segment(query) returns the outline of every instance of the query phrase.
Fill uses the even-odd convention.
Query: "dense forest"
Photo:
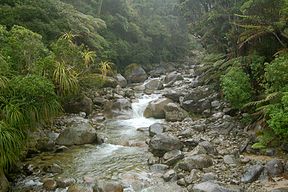
[[[288,140],[288,37],[288,0],[282,0],[121,0],[8,0],[0,0],[0,154],[0,169],[8,170],[19,158],[30,131],[34,130],[40,125],[50,123],[53,118],[61,113],[63,101],[77,96],[92,81],[100,88],[111,71],[123,71],[126,66],[132,63],[141,64],[144,68],[155,63],[160,63],[182,61],[186,58],[195,56],[195,49],[206,50],[201,62],[205,64],[203,72],[207,75],[206,83],[215,83],[215,88],[222,92],[225,99],[230,102],[236,111],[249,114],[243,121],[253,127],[257,125],[262,126],[255,148],[264,148],[268,146],[280,146],[282,141]],[[196,40],[201,46],[196,45]]]

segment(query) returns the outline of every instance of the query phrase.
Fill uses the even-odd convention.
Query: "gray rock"
[[[204,147],[208,154],[212,154],[216,155],[218,153],[216,148],[215,147],[211,142],[207,141],[203,141],[199,143],[199,145]]]
[[[165,84],[170,84],[168,83],[172,84],[171,83],[179,80],[183,80],[184,79],[181,74],[176,72],[177,71],[174,71],[166,75],[165,79],[164,80]]]
[[[55,181],[57,182],[57,186],[60,188],[64,188],[69,187],[69,186],[74,184],[75,182],[76,184],[76,180],[72,178],[59,178]]]
[[[249,167],[242,177],[241,180],[241,182],[246,183],[251,183],[257,180],[261,174],[264,169],[265,168],[261,165],[256,165]]]
[[[145,86],[145,92],[146,90],[148,91],[152,91],[159,90],[163,88],[163,83],[158,79],[152,79],[146,83]]]
[[[127,81],[121,74],[117,74],[116,77],[116,79],[119,85],[123,88],[127,86]]]
[[[163,176],[164,181],[169,182],[167,181],[176,180],[177,176],[176,172],[174,171],[176,170],[170,169],[172,170],[168,170]]]
[[[168,169],[170,167],[164,164],[155,164],[151,166],[150,165],[150,169],[152,172],[161,173],[165,173]]]
[[[63,170],[58,164],[54,163],[53,164],[44,166],[43,170],[49,173],[62,173],[63,171]]]
[[[198,155],[190,156],[186,157],[178,163],[178,167],[186,171],[191,171],[193,169],[200,169],[207,168],[213,165],[213,162],[210,156],[203,154]]]
[[[50,179],[45,179],[43,182],[43,188],[44,188],[49,191],[55,190],[57,187],[57,183],[54,179],[48,178]]]
[[[109,88],[107,87],[112,88],[117,88],[115,87],[119,84],[118,83],[116,79],[112,77],[107,76],[104,78],[103,85],[101,85],[105,88]]]
[[[97,139],[97,135],[96,131],[91,125],[88,121],[80,121],[82,122],[74,123],[73,123],[62,132],[57,139],[56,142],[59,145],[64,145],[68,146],[75,145],[79,145],[95,143]]]
[[[281,160],[277,159],[274,159],[266,163],[265,168],[268,172],[269,175],[273,177],[280,176],[284,171],[284,166]]]
[[[147,79],[147,75],[144,69],[139,65],[135,64],[130,64],[132,65],[128,65],[125,69],[125,76],[129,84],[130,83],[138,83],[143,82]]]
[[[192,157],[192,155],[207,154],[207,152],[205,148],[203,146],[199,145],[197,146],[190,152],[189,151],[189,155],[191,155]]]
[[[214,183],[210,181],[208,181],[206,182],[200,183],[194,186],[193,188],[193,192],[239,192],[239,190],[229,189],[225,187],[221,186],[218,184]]]
[[[229,165],[236,165],[237,163],[236,159],[235,159],[234,155],[226,155],[223,157],[224,163],[225,163]]]
[[[78,98],[72,100],[65,103],[64,104],[64,109],[66,113],[80,114],[78,113],[82,112],[85,112],[87,116],[88,115],[91,114],[91,113],[93,109],[93,101],[91,99],[84,95],[83,95]]]
[[[74,184],[70,186],[69,187],[67,191],[68,192],[95,192],[91,187],[86,186],[78,184]],[[99,191],[95,191],[97,192]]]
[[[158,118],[165,118],[165,115],[164,108],[167,104],[173,102],[169,99],[165,98],[163,98],[153,101],[150,102],[144,112],[144,116],[147,118],[151,117]]]
[[[176,149],[177,150],[173,150],[165,153],[163,157],[164,161],[165,164],[169,165],[173,165],[175,164],[180,160],[184,158],[184,155],[180,150]]]
[[[211,106],[214,108],[219,108],[221,104],[220,101],[216,100],[211,102]]]
[[[168,103],[165,107],[164,105],[164,109],[165,117],[166,121],[170,121],[174,122],[177,121],[181,121],[185,119],[187,116],[188,118],[188,113],[178,105],[174,103]]]
[[[168,129],[169,129],[169,125],[161,123],[154,123],[156,124],[152,124],[149,128],[149,136],[152,137],[155,135],[160,134],[164,132]]]
[[[0,191],[3,192],[7,192],[9,188],[9,183],[3,171],[1,169],[0,171]]]
[[[106,102],[104,106],[104,113],[107,118],[112,118],[117,117],[123,115],[127,115],[128,112],[131,111],[131,103],[128,99],[124,98],[120,98],[115,100]]]
[[[93,187],[93,192],[123,192],[124,190],[123,186],[120,183],[116,182],[100,182],[96,183]]]
[[[175,91],[171,90],[171,92],[169,89],[169,92],[162,95],[165,97],[170,99],[175,102],[179,102],[180,97],[184,96],[184,93],[181,91]]]
[[[210,181],[214,181],[217,180],[217,175],[211,172],[209,173],[205,173],[202,177],[202,182]]]
[[[186,183],[184,178],[180,178],[177,182],[178,185],[181,186],[186,186],[188,184]]]
[[[277,188],[270,191],[272,192],[288,192],[288,187],[283,187],[281,188]]]
[[[200,171],[196,169],[192,169],[189,175],[188,175],[184,177],[185,181],[187,184],[191,184],[195,182],[199,179],[199,176],[198,176],[200,173]]]
[[[150,150],[155,156],[162,157],[166,152],[171,151],[176,149],[180,149],[184,146],[183,145],[178,138],[175,137],[167,134],[157,134],[159,135],[155,135],[150,141],[149,144],[149,148]]]

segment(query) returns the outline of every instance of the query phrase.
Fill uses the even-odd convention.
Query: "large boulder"
[[[3,171],[1,169],[0,172],[0,192],[7,192],[9,188],[9,183]]]
[[[211,108],[211,102],[213,98],[211,96],[213,93],[214,92],[207,87],[199,87],[192,89],[189,93],[185,95],[181,104],[181,108],[182,107],[187,111],[194,113],[202,114],[205,110],[210,110]]]
[[[173,122],[177,121],[181,121],[185,119],[185,118],[189,116],[188,113],[177,104],[173,103],[168,103],[168,104],[164,106],[165,119],[168,121],[172,121]]]
[[[64,104],[64,108],[65,112],[70,113],[79,114],[81,112],[85,112],[87,116],[88,115],[91,114],[91,113],[93,109],[93,101],[88,97],[84,95],[82,95],[77,98],[73,99],[70,101],[69,101]]]
[[[200,169],[207,168],[213,165],[213,161],[212,161],[211,157],[205,154],[198,154],[200,155],[195,155],[186,157],[178,163],[178,167],[182,169],[183,170],[187,171],[191,171],[193,169]]]
[[[116,117],[123,115],[127,115],[127,114],[131,109],[131,103],[128,99],[124,98],[118,98],[120,99],[110,100],[112,101],[107,101],[104,106],[104,113],[107,118],[111,118]]]
[[[164,108],[167,104],[172,102],[172,100],[165,98],[160,98],[160,99],[153,101],[150,102],[146,108],[144,112],[144,116],[147,118],[153,117],[156,118],[165,118],[165,115]]]
[[[281,160],[278,159],[274,159],[266,163],[265,167],[267,171],[270,176],[275,177],[280,176],[284,171],[284,166]]]
[[[125,76],[129,84],[130,83],[137,83],[144,82],[147,78],[148,77],[145,71],[140,65],[136,64],[131,64],[127,66],[125,70]]]
[[[123,88],[127,86],[127,81],[121,74],[117,74],[115,78],[116,78],[116,81],[118,82],[118,86],[119,85]]]
[[[145,93],[150,93],[156,90],[159,90],[163,88],[163,83],[158,79],[152,79],[146,83],[145,84]]]
[[[249,167],[241,178],[241,182],[246,183],[251,183],[257,180],[261,174],[264,169],[265,168],[261,165],[254,165],[250,167]]]
[[[105,88],[110,87],[111,88],[115,88],[118,84],[117,80],[116,79],[112,77],[107,76],[105,77],[104,77],[103,81],[103,85],[101,85]]]
[[[60,134],[56,141],[57,144],[60,145],[64,145],[68,146],[75,145],[79,145],[95,143],[97,140],[97,134],[95,128],[93,128],[89,121],[85,119],[81,119],[83,120],[76,122],[72,122],[70,126],[68,127],[61,133]]]
[[[161,157],[167,152],[177,149],[181,149],[183,148],[183,144],[181,142],[178,138],[171,135],[165,134],[157,134],[150,140],[149,144],[149,148],[152,153],[156,156]]]
[[[164,82],[167,86],[167,84],[172,84],[177,81],[179,80],[183,80],[184,79],[181,74],[175,71],[172,72],[166,75],[165,80],[164,78]]]

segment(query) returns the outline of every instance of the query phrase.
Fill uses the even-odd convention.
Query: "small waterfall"
[[[132,112],[133,110],[132,118],[138,119],[136,118],[142,118],[144,117],[143,114],[145,110],[149,103],[150,102],[154,100],[159,98],[161,96],[157,94],[153,94],[151,95],[144,95],[140,98],[139,98],[137,102],[133,103],[132,104]]]

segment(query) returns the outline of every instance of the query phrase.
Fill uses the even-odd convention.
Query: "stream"
[[[109,181],[119,181],[124,187],[124,191],[128,192],[139,191],[147,192],[152,191],[160,191],[169,189],[171,192],[177,190],[172,187],[178,187],[174,184],[164,183],[159,173],[151,171],[146,163],[149,157],[148,148],[144,141],[148,138],[148,127],[153,124],[159,122],[164,122],[164,120],[143,117],[144,111],[149,102],[162,96],[159,94],[152,94],[150,95],[138,94],[135,100],[132,104],[132,112],[129,119],[117,119],[107,120],[104,122],[105,128],[100,132],[105,136],[106,142],[101,145],[90,145],[76,146],[72,147],[68,150],[61,153],[43,153],[29,160],[24,163],[40,166],[43,164],[55,164],[60,165],[63,170],[61,174],[54,175],[49,175],[57,178],[73,178],[77,183],[84,184],[92,184],[94,180]],[[39,169],[39,175],[33,175],[19,179],[12,191],[22,191],[21,188],[31,188],[37,191],[41,189],[42,185],[43,175],[41,175]],[[68,188],[62,189],[58,188],[54,191],[61,192],[65,192]],[[136,130],[142,127],[142,131]],[[160,188],[157,184],[162,183]],[[50,176],[45,174],[45,177]]]

